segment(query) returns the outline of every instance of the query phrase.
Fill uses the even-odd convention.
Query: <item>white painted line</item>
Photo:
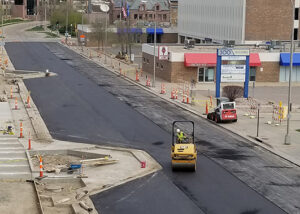
[[[0,146],[0,151],[3,150],[16,150],[25,151],[24,147],[5,147],[1,148]]]
[[[0,141],[7,140],[16,140],[17,142],[18,138],[16,137],[7,138],[5,137],[0,137]]]
[[[29,160],[26,158],[0,158],[0,160],[8,160],[6,161],[13,160],[21,160],[19,161],[24,160]]]
[[[21,144],[17,142],[15,143],[16,142],[12,143],[6,143],[8,142],[2,143],[0,141],[0,145],[21,145]]]
[[[68,135],[66,136],[76,138],[83,139],[88,139],[88,138],[74,135]]]
[[[3,175],[27,175],[32,173],[29,172],[0,172],[0,176]]]
[[[18,154],[25,153],[25,151],[4,151],[0,150],[0,154]]]

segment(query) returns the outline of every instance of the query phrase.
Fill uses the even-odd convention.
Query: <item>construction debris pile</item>
[[[56,213],[54,214],[77,213],[97,213],[94,207],[92,202],[89,197],[89,191],[85,190],[85,186],[83,182],[79,179],[73,179],[59,178],[57,179],[44,179],[40,181],[35,182],[40,199],[42,208],[45,214],[51,214]]]

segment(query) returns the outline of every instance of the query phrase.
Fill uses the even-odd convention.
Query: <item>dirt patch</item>
[[[80,161],[82,159],[79,157],[70,155],[54,154],[52,155],[43,155],[43,167],[45,171],[52,170],[56,168],[61,168],[68,167],[71,163],[75,163]],[[33,155],[31,158],[33,164],[34,170],[39,170],[39,156],[37,155]]]

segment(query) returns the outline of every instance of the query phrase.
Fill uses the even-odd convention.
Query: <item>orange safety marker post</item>
[[[178,89],[176,89],[175,94],[175,99],[178,99]]]
[[[15,100],[15,110],[18,110],[18,101],[16,97]]]
[[[206,100],[206,109],[205,114],[208,115],[208,102]]]
[[[30,91],[27,96],[26,104],[28,104],[30,101]]]
[[[40,155],[40,161],[39,159],[40,165],[40,177],[44,177],[43,174],[43,167],[42,158]]]
[[[174,89],[172,89],[171,92],[171,99],[174,99]]]
[[[146,161],[141,161],[141,168],[146,168]]]
[[[23,134],[23,126],[21,121],[20,123],[20,134],[19,138],[23,138],[24,137]]]
[[[183,98],[182,103],[185,103],[185,94],[183,92]]]
[[[27,101],[27,108],[31,108],[30,101],[30,96],[28,94]]]
[[[139,74],[137,68],[136,70],[136,80],[138,83],[139,79]]]
[[[212,96],[210,96],[210,107],[212,107]]]
[[[31,150],[31,133],[29,131],[28,136],[29,136],[28,141],[28,150]]]
[[[186,103],[189,104],[189,96],[187,96],[187,98]]]
[[[161,83],[161,94],[165,94],[166,92],[164,83]]]
[[[13,98],[12,87],[11,85],[10,94],[10,98],[12,99]]]

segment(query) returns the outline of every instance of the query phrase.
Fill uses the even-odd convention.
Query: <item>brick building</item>
[[[148,26],[151,22],[157,21],[158,25],[170,25],[170,5],[168,0],[126,0],[128,1],[120,0],[111,0],[111,4],[110,17],[111,24],[115,22],[116,20],[120,20],[120,15],[122,20],[125,18],[121,10],[122,6],[126,8],[128,4],[129,14],[129,19],[130,25],[135,26],[138,22],[142,22]]]
[[[203,45],[195,46],[195,48],[189,49],[185,49],[183,45],[177,45],[168,46],[168,60],[159,60],[156,54],[156,76],[161,78],[169,82],[178,82],[185,81],[197,83],[215,83],[217,57],[216,53],[218,48],[222,48],[224,46],[212,45]],[[289,56],[288,50],[281,49],[267,50],[266,46],[257,47],[248,45],[234,48],[250,48],[250,81],[263,82],[287,82],[289,73]],[[143,44],[142,51],[143,62],[142,67],[145,72],[152,74],[153,72],[153,46],[149,44]],[[294,81],[300,82],[300,53],[295,53],[294,56],[292,79]]]
[[[294,37],[297,41],[299,37],[299,8],[300,2],[299,0],[295,0],[295,17],[292,17],[292,7],[291,0],[212,0],[190,0],[188,1],[179,1],[178,16],[178,28],[181,41],[183,41],[187,37],[196,39],[196,42],[206,42],[204,41],[223,43],[224,40],[232,40],[239,44],[251,41],[290,40],[292,28],[292,22],[294,19]]]
[[[31,18],[29,17],[35,15],[38,13],[39,1],[37,0],[14,0],[14,4],[11,5],[11,16],[15,17],[26,18]]]

